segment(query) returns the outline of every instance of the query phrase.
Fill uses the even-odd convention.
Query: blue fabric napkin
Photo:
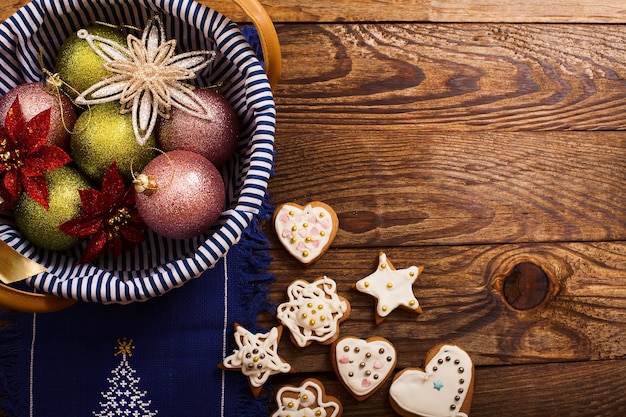
[[[13,314],[10,318],[14,324],[0,331],[1,388],[0,407],[10,416],[25,417],[146,416],[183,417],[240,416],[267,416],[263,398],[253,398],[247,380],[241,373],[221,370],[216,367],[236,346],[233,336],[235,321],[254,331],[264,331],[255,327],[259,311],[269,309],[268,288],[274,277],[266,271],[270,261],[266,251],[268,244],[256,218],[242,238],[212,270],[161,297],[144,302],[127,305],[108,305],[79,303],[59,313],[41,314]]]

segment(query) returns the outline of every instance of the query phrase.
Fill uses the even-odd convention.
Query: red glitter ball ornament
[[[160,149],[166,151],[177,150],[186,150],[198,153],[206,158],[218,167],[224,164],[236,150],[240,128],[237,114],[229,102],[222,96],[214,91],[206,89],[197,89],[193,92],[204,102],[210,111],[213,119],[209,120],[199,118],[179,109],[172,107],[169,118],[162,118],[157,126],[157,138]]]
[[[76,112],[70,100],[62,92],[50,93],[45,90],[43,82],[33,82],[17,85],[6,94],[0,98],[0,121],[4,121],[9,108],[18,96],[21,104],[23,114],[26,121],[30,121],[34,116],[46,110],[50,109],[50,128],[47,136],[48,140],[48,144],[55,145],[65,150],[69,148],[70,133],[73,128],[77,118]]]
[[[150,229],[162,236],[173,239],[184,239],[199,235],[209,230],[219,217],[223,208],[225,199],[225,187],[219,172],[209,160],[197,153],[183,150],[175,150],[160,155],[149,162],[135,181],[136,189],[138,193],[136,197],[136,207],[144,222]],[[142,179],[147,181],[142,185],[138,184]]]

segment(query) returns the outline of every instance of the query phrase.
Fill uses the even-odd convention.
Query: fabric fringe
[[[19,313],[7,310],[0,312],[0,409],[5,417],[13,417],[17,415],[18,403],[17,382],[19,347],[19,333],[17,323],[19,317]]]
[[[236,321],[252,332],[264,332],[268,330],[259,328],[257,323],[259,315],[264,312],[274,313],[275,307],[270,300],[269,293],[271,285],[274,281],[274,275],[268,272],[272,259],[268,252],[270,248],[270,241],[261,228],[263,224],[269,220],[274,209],[266,195],[261,212],[252,220],[239,244],[245,260],[240,276],[241,278],[236,286],[236,292],[239,298],[238,304],[241,309],[241,317],[237,317]],[[234,383],[237,397],[235,412],[237,416],[249,415],[258,416],[268,416],[268,406],[271,401],[271,394],[263,395],[255,398],[251,394],[246,378],[236,378],[241,383]],[[266,383],[265,387],[272,391],[271,385]]]

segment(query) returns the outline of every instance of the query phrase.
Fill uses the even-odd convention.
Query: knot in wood
[[[514,308],[520,310],[528,310],[538,306],[547,298],[550,288],[550,281],[543,269],[537,265],[531,262],[523,262],[516,265],[504,279],[503,288],[503,295],[507,302]]]

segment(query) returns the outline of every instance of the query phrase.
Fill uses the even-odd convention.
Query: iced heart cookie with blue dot
[[[424,368],[407,368],[398,373],[394,378],[390,388],[390,401],[394,410],[403,417],[467,417],[471,406],[474,382],[474,367],[470,356],[462,349],[455,345],[439,345],[429,351],[426,356]]]

